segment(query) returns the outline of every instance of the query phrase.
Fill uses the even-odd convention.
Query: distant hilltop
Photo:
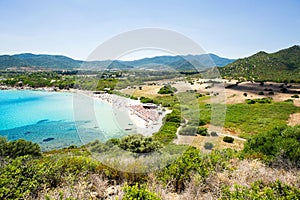
[[[29,68],[60,69],[64,69],[68,70],[81,68],[95,70],[108,69],[106,68],[115,69],[130,69],[134,68],[143,69],[156,69],[167,68],[169,67],[176,70],[188,70],[196,68],[207,68],[217,66],[221,67],[233,62],[234,59],[223,58],[213,54],[190,55],[178,56],[159,56],[150,58],[146,58],[132,61],[109,60],[99,61],[89,61],[75,60],[71,58],[65,56],[59,55],[49,55],[43,54],[39,55],[28,53],[23,54],[9,55],[0,55],[0,69],[3,70],[11,68],[22,68],[26,67]]]
[[[284,49],[274,53],[268,53],[261,51],[251,56],[245,58],[239,59],[229,64],[224,67],[219,69],[223,77],[231,79],[245,80],[256,81],[265,81],[288,82],[300,82],[300,45],[296,45],[285,49]]]

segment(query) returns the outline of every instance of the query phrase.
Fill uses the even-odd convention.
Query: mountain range
[[[300,81],[300,45],[295,45],[293,46],[279,51],[274,53],[268,53],[261,51],[251,56],[245,58],[239,59],[219,69],[219,70],[223,77],[227,78],[242,79],[258,81],[265,81],[288,82]]]
[[[192,55],[176,56],[160,56],[131,61],[110,60],[98,61],[89,61],[75,60],[71,58],[65,56],[59,55],[49,55],[43,54],[39,55],[28,53],[23,54],[5,55],[0,56],[0,69],[4,70],[10,68],[27,67],[38,68],[61,69],[79,69],[77,68],[87,69],[98,70],[110,68],[125,69],[139,68],[140,69],[151,69],[170,68],[178,70],[190,70],[196,68],[207,68],[217,66],[224,66],[234,61],[233,59],[223,58],[213,54]]]
[[[300,45],[295,45],[293,46],[274,53],[268,53],[261,51],[251,56],[235,60],[233,59],[223,58],[213,54],[190,55],[176,56],[159,56],[131,61],[112,60],[96,61],[87,61],[77,60],[61,55],[39,55],[28,53],[12,55],[4,55],[0,56],[0,69],[3,70],[10,68],[27,67],[49,69],[66,69],[70,70],[75,69],[103,70],[108,68],[119,69],[146,69],[151,70],[166,69],[183,70],[205,69],[217,66],[223,78],[259,81],[294,82],[300,82]]]

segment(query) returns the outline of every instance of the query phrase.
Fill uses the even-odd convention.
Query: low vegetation
[[[279,158],[283,159],[287,162],[289,162],[296,167],[300,168],[300,126],[291,127],[283,126],[279,126],[269,131],[255,135],[248,140],[245,145],[244,150],[246,153],[255,154],[260,154],[265,156],[268,161],[272,162]]]
[[[244,150],[239,152],[231,149],[226,149],[221,151],[213,150],[208,154],[189,146],[180,157],[156,172],[149,173],[133,174],[129,172],[122,172],[104,165],[98,161],[92,159],[85,147],[78,148],[74,147],[41,154],[37,156],[30,151],[26,151],[13,157],[5,156],[1,158],[0,179],[0,198],[5,199],[88,199],[92,196],[103,198],[109,197],[128,199],[167,199],[175,192],[180,199],[191,199],[204,196],[216,199],[251,199],[255,198],[288,199],[297,199],[300,194],[298,177],[294,172],[288,170],[299,168],[300,148],[299,136],[300,126],[292,127],[285,126],[276,128],[265,133],[260,133],[252,137],[246,142]],[[156,150],[164,145],[156,142],[155,138],[143,137],[139,135],[133,135],[118,139],[112,139],[106,142],[104,146],[111,150],[115,146],[125,149],[133,153],[146,152]],[[23,149],[19,147],[34,144],[17,141],[11,143],[12,149]],[[7,141],[2,138],[0,148],[1,152],[5,152]],[[181,147],[174,145],[169,148],[170,153],[178,151]],[[207,142],[204,147],[210,150],[214,147],[212,143]],[[89,144],[93,147],[102,147],[98,141]],[[279,161],[290,164],[285,166],[275,165]],[[285,173],[285,175],[278,175],[276,168],[281,167],[280,174]],[[234,185],[227,178],[231,174]],[[255,170],[259,171],[259,175]]]
[[[241,133],[241,136],[246,137],[267,131],[277,126],[285,125],[291,113],[295,113],[300,111],[300,108],[294,106],[293,101],[279,102],[274,102],[270,103],[269,99],[263,99],[261,100],[253,100],[255,103],[253,104],[246,103],[227,105],[227,110],[226,114],[225,127],[234,130]],[[261,102],[257,104],[256,102]]]

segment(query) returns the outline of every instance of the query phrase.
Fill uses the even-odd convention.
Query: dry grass
[[[213,174],[204,180],[198,175],[190,176],[193,178],[187,183],[187,187],[185,191],[176,199],[191,200],[217,199],[221,197],[222,193],[221,187],[224,185],[230,186],[232,190],[236,184],[250,188],[250,186],[253,182],[260,181],[266,184],[272,183],[278,180],[285,184],[299,188],[300,186],[300,175],[299,171],[288,171],[281,169],[276,169],[268,167],[263,164],[259,161],[255,160],[232,160],[231,165],[234,170],[228,170],[221,172],[217,172]]]
[[[209,179],[213,182],[217,180],[222,183],[231,186],[238,184],[246,187],[250,187],[250,184],[256,181],[261,181],[266,184],[268,184],[277,181],[275,180],[280,180],[282,183],[296,187],[300,187],[299,171],[295,171],[291,170],[287,171],[283,169],[277,169],[265,166],[263,163],[257,160],[243,160],[241,161],[237,160],[233,160],[231,164],[236,169],[232,171],[228,170],[220,173],[217,173]]]
[[[125,89],[121,90],[122,93],[131,95],[132,96],[136,96],[140,97],[142,96],[150,98],[155,98],[153,97],[162,96],[158,94],[159,89],[163,86],[157,85],[143,85],[141,91],[139,88],[133,89],[134,88],[129,89]]]
[[[272,183],[278,180],[285,184],[299,188],[300,186],[300,172],[295,170],[288,171],[281,169],[276,169],[268,167],[263,164],[257,160],[242,160],[232,159],[230,165],[231,165],[231,169],[219,172],[212,173],[209,177],[205,179],[198,174],[191,175],[191,180],[186,183],[186,188],[183,193],[180,194],[171,192],[174,189],[169,187],[170,183],[164,186],[153,176],[149,175],[150,178],[148,182],[148,189],[153,192],[157,194],[164,200],[198,200],[217,199],[222,196],[222,186],[226,185],[231,187],[233,189],[234,185],[236,184],[250,188],[251,184],[257,181],[261,181],[266,184]]]
[[[108,179],[103,178],[103,176],[98,174],[92,174],[88,176],[84,175],[80,176],[80,179],[78,180],[69,181],[64,183],[58,187],[52,190],[48,190],[40,191],[39,195],[36,199],[42,200],[43,199],[69,199],[67,198],[76,199],[115,199],[116,196],[121,197],[123,196],[123,192],[121,186],[115,185],[110,185]]]
[[[203,150],[203,147],[206,142],[210,142],[214,144],[214,149],[221,150],[223,149],[230,148],[237,150],[242,150],[244,146],[244,141],[236,139],[235,139],[233,143],[227,143],[223,141],[224,136],[212,137],[198,135],[196,136],[182,136],[180,135],[175,141],[176,144],[190,144],[190,145],[202,150]]]

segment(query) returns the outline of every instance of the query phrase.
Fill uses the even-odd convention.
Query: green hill
[[[18,54],[10,56],[11,55],[6,55],[0,56],[0,69],[5,69],[13,67],[40,67],[44,68],[61,69],[70,69],[78,67],[81,65],[82,61],[75,60],[65,56],[57,55],[47,55],[45,54],[37,55],[29,53],[25,53],[23,54]]]
[[[94,70],[113,69],[130,69],[134,68],[139,69],[153,69],[155,70],[172,68],[172,69],[180,71],[183,70],[192,70],[196,68],[200,68],[200,69],[217,66],[223,66],[234,61],[234,60],[223,58],[213,54],[192,55],[180,56],[159,56],[151,58],[146,58],[138,60],[130,61],[111,60],[93,61],[87,61],[75,60],[71,58],[65,56],[59,55],[49,55],[43,54],[39,55],[28,53],[23,54],[9,55],[0,55],[0,69],[4,70],[8,68],[17,67],[15,68],[24,67],[38,68],[59,69],[71,69],[78,68]]]
[[[248,80],[261,81],[289,82],[300,82],[300,46],[296,45],[289,48],[281,50],[277,52],[268,54],[268,53],[262,51],[255,54],[247,58],[239,59],[232,63],[227,65],[224,67],[219,69],[223,77],[230,78],[238,79],[243,78]]]

